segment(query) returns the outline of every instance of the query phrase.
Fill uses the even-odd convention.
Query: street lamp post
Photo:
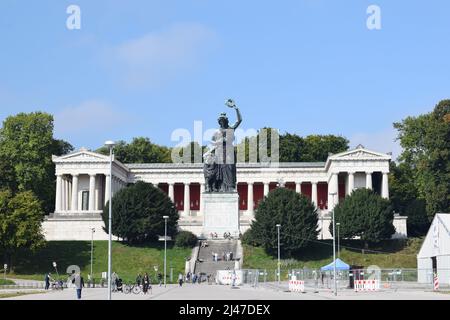
[[[338,258],[340,258],[340,223],[338,222],[336,223],[337,229],[337,244]]]
[[[169,216],[163,216],[165,223],[164,243],[164,287],[166,287],[166,274],[167,256],[167,218],[168,220]]]
[[[59,278],[59,274],[57,268],[57,263],[56,262],[52,262],[54,263],[52,264],[55,269],[55,270],[57,274],[58,280]]]
[[[105,146],[109,148],[110,154],[109,173],[109,177],[110,181],[109,184],[109,206],[108,229],[108,236],[109,234],[108,241],[108,300],[111,300],[112,284],[111,285],[112,263],[112,169],[113,153],[113,149],[116,143],[112,141],[106,141]]]
[[[334,295],[337,296],[337,289],[336,270],[336,242],[335,223],[335,215],[334,211],[335,197],[337,194],[337,192],[333,192],[329,194],[333,195],[332,196],[333,206],[332,216],[333,230],[333,266],[334,272],[333,270],[334,276],[333,275],[334,280]]]
[[[93,251],[94,247],[93,244],[94,243],[93,241],[95,230],[95,228],[91,228],[91,257],[90,274],[91,280],[93,280]]]
[[[276,225],[277,229],[277,233],[278,249],[278,269],[277,267],[278,275],[278,284],[280,284],[280,263],[281,265],[280,258],[280,229],[281,225],[279,224]]]

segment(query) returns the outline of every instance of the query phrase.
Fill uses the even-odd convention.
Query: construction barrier
[[[232,285],[233,283],[233,277],[234,279],[234,285],[239,286],[237,285],[242,285],[242,278],[243,280],[242,270],[218,270],[216,274],[216,282],[217,284],[228,285]]]
[[[289,280],[289,291],[294,292],[305,292],[305,290],[304,281],[300,280]]]
[[[354,283],[354,290],[355,292],[364,291],[376,291],[380,289],[380,281],[378,280],[355,280]]]
[[[435,291],[439,290],[439,283],[437,275],[435,273],[434,278],[434,282],[433,280],[434,285],[434,289]]]

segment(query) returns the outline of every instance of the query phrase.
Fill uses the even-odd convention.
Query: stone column
[[[72,210],[71,202],[72,196],[72,182],[71,180],[67,180],[68,191],[67,196],[68,201],[67,202],[67,211]]]
[[[78,175],[76,174],[77,175],[72,175],[72,189],[71,206],[71,211],[78,211]]]
[[[199,214],[202,215],[204,214],[204,203],[203,194],[205,191],[205,183],[200,183],[200,207]]]
[[[89,211],[94,211],[95,209],[95,185],[96,175],[94,174],[90,174],[89,177],[90,177],[89,184]]]
[[[354,189],[354,172],[348,172],[348,186],[347,193],[348,195],[351,194]]]
[[[335,183],[334,181],[334,187],[336,194],[334,197],[334,206],[336,206],[339,202],[339,176],[337,172],[334,176]]]
[[[105,174],[105,190],[104,194],[105,194],[104,204],[107,205],[105,204],[109,201],[110,195],[110,189],[111,181],[111,177],[108,173],[106,176]]]
[[[63,189],[62,206],[62,211],[67,211],[67,181],[65,177],[63,177]]]
[[[266,183],[265,181],[264,186],[264,196],[267,196],[269,193],[269,183]]]
[[[389,199],[389,188],[388,177],[388,173],[386,172],[382,172],[382,183],[381,192],[381,196],[386,199]]]
[[[174,183],[169,183],[168,186],[168,195],[172,202],[174,202]]]
[[[249,215],[253,216],[254,212],[254,201],[253,186],[253,182],[248,182],[250,183],[247,183],[248,188],[247,193],[248,198],[247,199],[247,211]]]
[[[55,212],[59,212],[61,211],[62,189],[62,175],[57,175],[56,184],[56,191],[55,208]]]
[[[372,189],[372,172],[366,172],[366,188],[368,189]]]
[[[189,183],[185,183],[184,186],[184,214],[185,216],[189,216],[190,214],[190,185]]]
[[[296,190],[295,191],[300,194],[301,194],[301,182],[297,182],[296,185]]]
[[[331,211],[333,210],[335,206],[338,202],[338,175],[337,173],[333,173],[330,179],[330,182],[328,186],[328,210]],[[334,195],[332,194],[335,193]]]
[[[65,181],[64,174],[61,178],[61,210],[62,212],[65,211]]]
[[[317,209],[318,205],[318,199],[317,186],[317,182],[312,182],[312,201],[316,207]]]

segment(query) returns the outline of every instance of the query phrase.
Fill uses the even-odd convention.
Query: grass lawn
[[[394,240],[384,241],[378,245],[368,249],[384,252],[382,253],[376,253],[365,250],[365,254],[361,252],[363,246],[361,242],[357,240],[341,241],[340,259],[351,265],[365,266],[376,265],[382,268],[416,268],[416,256],[423,240],[422,238],[414,238],[406,240]],[[332,240],[325,240],[318,243],[312,243],[310,247],[297,255],[288,259],[282,259],[281,264],[281,269],[300,269],[304,267],[315,269],[323,266],[332,262],[333,254]],[[244,268],[249,269],[260,269],[275,270],[277,267],[277,257],[268,255],[263,248],[244,245]],[[343,248],[346,247],[359,248],[357,249]]]
[[[72,265],[78,265],[87,282],[87,276],[90,272],[91,246],[91,241],[49,241],[46,246],[38,251],[34,254],[18,254],[15,260],[14,273],[6,275],[10,278],[32,279],[37,280],[43,280],[46,272],[51,272],[54,278],[56,275],[55,269],[51,266],[54,260],[57,264],[58,272],[64,279],[68,267]],[[112,269],[126,282],[134,282],[137,274],[147,272],[154,280],[156,275],[154,270],[154,266],[158,266],[158,271],[163,275],[164,253],[164,243],[154,243],[146,245],[136,246],[128,246],[119,242],[113,242],[112,253]],[[175,282],[179,272],[184,272],[186,258],[191,257],[191,248],[184,248],[174,247],[173,244],[168,244],[167,257],[167,274],[170,275],[170,268],[173,267],[173,278]],[[93,269],[94,279],[101,279],[101,273],[107,271],[107,259],[108,241],[94,241]]]
[[[13,285],[15,284],[14,281],[7,279],[0,279],[0,286],[3,285]]]
[[[0,293],[0,299],[5,298],[9,298],[26,295],[36,294],[40,293],[44,293],[44,291],[36,291],[32,292],[14,292],[4,293]]]

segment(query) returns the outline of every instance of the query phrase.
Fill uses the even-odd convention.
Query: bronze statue
[[[236,192],[236,156],[233,144],[234,138],[234,130],[239,126],[242,121],[242,118],[239,110],[232,99],[228,99],[225,104],[231,108],[235,109],[237,117],[237,122],[230,126],[228,118],[225,113],[221,113],[218,119],[220,127],[218,131],[212,136],[212,145],[210,150],[204,154],[204,168],[203,166],[206,187],[205,188],[206,192]]]

